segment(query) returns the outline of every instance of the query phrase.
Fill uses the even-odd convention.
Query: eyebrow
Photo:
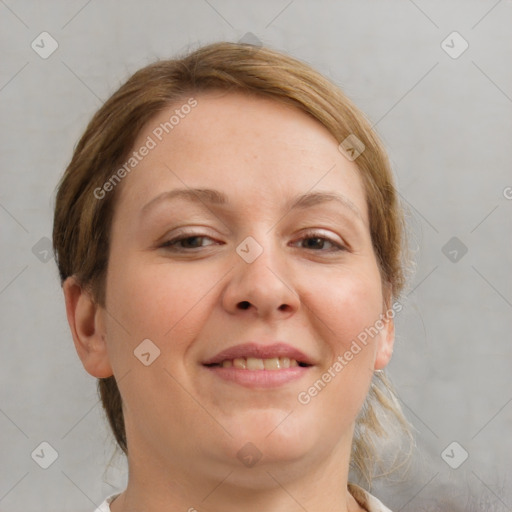
[[[184,199],[196,203],[219,205],[224,205],[229,204],[229,200],[226,194],[214,189],[204,188],[182,188],[164,192],[155,197],[142,207],[141,214],[145,213],[157,205],[163,202],[168,202],[175,199]],[[364,222],[361,213],[354,203],[344,195],[328,192],[310,192],[293,197],[289,200],[284,207],[286,211],[297,209],[306,209],[321,204],[334,201],[343,206],[357,216],[360,220]]]

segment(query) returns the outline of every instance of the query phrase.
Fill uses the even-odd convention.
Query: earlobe
[[[86,371],[93,376],[99,378],[109,378],[113,373],[109,360],[107,350],[105,325],[103,308],[95,302],[90,292],[82,287],[76,278],[73,276],[66,279],[63,284],[63,289],[65,300],[67,317],[77,353]]]
[[[394,320],[392,318],[388,318],[382,322],[385,322],[385,326],[381,332],[378,343],[376,357],[374,365],[374,370],[380,370],[386,367],[392,357],[395,334]]]
[[[384,326],[380,333],[374,366],[374,370],[380,370],[386,367],[392,356],[395,337],[395,329],[394,316],[390,315],[391,307],[391,289],[388,283],[385,287],[385,297],[383,302],[384,316],[382,320]]]

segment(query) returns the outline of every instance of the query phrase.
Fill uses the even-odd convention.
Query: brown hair
[[[109,236],[117,192],[113,190],[100,199],[93,193],[113,176],[113,171],[125,162],[141,129],[159,112],[189,95],[213,89],[234,90],[259,95],[294,106],[316,119],[341,143],[354,134],[365,147],[356,161],[366,191],[371,237],[384,284],[389,286],[394,300],[399,297],[406,281],[404,254],[405,223],[386,152],[367,120],[338,87],[303,62],[268,48],[235,43],[221,42],[202,47],[180,58],[159,61],[139,70],[109,98],[93,117],[76,147],[72,158],[58,187],[54,217],[53,244],[61,280],[74,275],[84,287],[88,288],[99,305],[105,306],[105,280],[109,254]],[[357,421],[353,445],[351,466],[370,482],[373,471],[376,443],[386,432],[378,412],[388,411],[398,422],[403,432],[408,433],[407,425],[388,380],[383,372],[376,372],[368,395]],[[122,402],[115,378],[111,377],[98,380],[99,393],[111,427],[118,444],[125,454],[128,450],[122,410]]]

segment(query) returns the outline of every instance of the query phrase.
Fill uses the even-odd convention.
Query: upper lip
[[[207,360],[203,361],[203,365],[207,365],[218,364],[226,360],[232,360],[238,358],[250,358],[248,357],[263,359],[277,358],[277,357],[294,359],[300,363],[305,363],[309,365],[314,365],[313,361],[308,356],[298,349],[288,344],[281,342],[270,344],[259,344],[255,342],[248,342],[231,347],[223,350]]]

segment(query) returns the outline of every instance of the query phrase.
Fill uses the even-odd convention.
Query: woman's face
[[[306,114],[273,101],[237,93],[213,92],[197,94],[197,107],[180,109],[187,99],[156,116],[139,135],[133,149],[154,145],[122,182],[113,221],[106,289],[106,312],[102,311],[109,362],[118,381],[123,400],[129,451],[189,471],[213,472],[236,468],[243,472],[256,462],[262,469],[280,462],[308,466],[334,455],[348,457],[355,420],[368,390],[374,369],[384,367],[390,356],[393,337],[392,320],[356,352],[353,343],[361,332],[377,323],[385,309],[381,279],[371,241],[365,193],[356,165],[343,156],[330,132]],[[165,131],[162,126],[179,109],[179,121]],[[341,200],[324,200],[322,193],[341,196]],[[352,358],[343,356],[352,347]]]

